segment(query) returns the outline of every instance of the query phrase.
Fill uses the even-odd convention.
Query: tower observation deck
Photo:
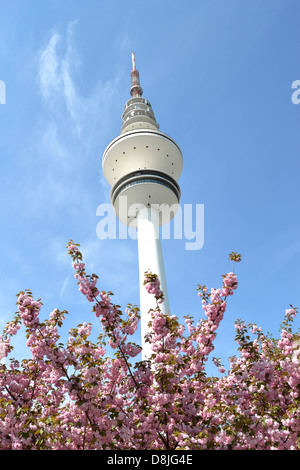
[[[150,102],[142,97],[143,91],[140,85],[139,73],[136,69],[134,53],[132,56],[131,86],[130,90],[131,98],[126,102],[122,116],[122,123],[121,132],[106,148],[103,155],[102,164],[104,175],[111,186],[110,199],[118,218],[124,223],[137,229],[138,237],[139,270],[140,280],[140,303],[143,357],[145,359],[150,357],[149,343],[144,343],[144,336],[148,331],[149,309],[155,308],[155,300],[152,295],[148,294],[143,284],[145,271],[149,270],[159,277],[165,300],[160,307],[165,314],[170,311],[161,245],[159,235],[159,226],[170,222],[176,212],[180,199],[180,188],[177,182],[181,174],[183,162],[181,150],[173,139],[159,130]]]

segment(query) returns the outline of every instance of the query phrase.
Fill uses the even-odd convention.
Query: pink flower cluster
[[[163,293],[160,288],[160,281],[157,275],[148,271],[145,273],[145,277],[144,284],[146,289],[149,294],[153,294],[159,304],[163,302],[164,301],[164,297]]]
[[[93,302],[95,298],[99,293],[99,291],[96,287],[97,282],[97,278],[90,278],[92,279],[82,278],[79,274],[74,276],[81,280],[80,281],[79,285],[79,289],[87,298],[90,302]]]
[[[31,296],[24,294],[21,293],[18,298],[19,310],[21,319],[25,326],[32,326],[38,321],[37,317],[38,317],[41,307],[41,303],[33,300]]]
[[[208,290],[204,285],[198,288],[204,316],[197,321],[187,315],[184,326],[175,315],[165,315],[158,306],[163,297],[157,275],[146,273],[145,288],[157,301],[157,307],[150,312],[152,331],[148,338],[153,353],[150,361],[135,361],[133,366],[130,361],[140,353],[141,347],[128,339],[138,331],[139,313],[137,308],[129,305],[124,315],[119,306],[112,303],[110,293],[99,292],[96,286],[98,276],[85,274],[85,267],[78,246],[71,241],[68,247],[79,284],[79,289],[93,306],[93,312],[104,330],[95,343],[91,342],[93,324],[85,322],[70,330],[66,344],[61,343],[59,332],[64,322],[67,312],[54,309],[46,320],[40,321],[41,302],[34,300],[31,292],[21,293],[18,297],[18,314],[6,327],[0,339],[0,359],[11,352],[10,338],[18,332],[21,322],[24,326],[31,357],[20,362],[12,359],[8,365],[0,363],[0,448],[22,450],[103,450],[128,449],[176,450],[246,450],[299,449],[300,417],[300,372],[298,354],[300,341],[299,334],[293,332],[292,325],[297,309],[287,309],[279,340],[267,336],[254,324],[246,326],[240,319],[236,321],[236,337],[239,355],[231,358],[227,373],[219,358],[213,360],[222,377],[207,377],[206,363],[213,349],[218,329],[226,311],[228,299],[237,287],[236,274],[225,274],[221,288]],[[241,256],[232,252],[231,259],[239,262]],[[111,354],[106,352],[106,342],[112,350]]]
[[[4,358],[8,355],[8,349],[9,343],[4,341],[0,342],[0,360]]]
[[[223,280],[223,284],[222,295],[226,296],[227,297],[229,295],[233,295],[233,289],[234,291],[237,287],[237,279],[235,274],[231,272],[231,273],[226,274],[226,275]]]

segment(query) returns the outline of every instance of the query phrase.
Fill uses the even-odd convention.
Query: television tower
[[[148,100],[142,97],[143,91],[140,85],[139,73],[136,68],[134,52],[132,55],[131,86],[130,90],[131,98],[126,102],[122,116],[121,134],[114,139],[107,147],[103,155],[102,165],[105,177],[111,186],[110,199],[118,218],[124,223],[137,229],[139,268],[142,351],[143,360],[151,357],[150,345],[144,341],[144,336],[149,330],[148,323],[150,319],[149,310],[156,308],[156,301],[153,295],[148,294],[144,286],[144,274],[148,269],[159,277],[161,288],[164,294],[164,302],[159,306],[167,315],[170,311],[166,280],[159,231],[160,226],[169,222],[175,215],[180,199],[180,188],[177,182],[182,170],[183,159],[180,148],[172,138],[160,131],[151,106]]]

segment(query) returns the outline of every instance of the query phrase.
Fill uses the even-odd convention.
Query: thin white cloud
[[[38,78],[41,94],[44,100],[46,106],[56,113],[67,110],[69,116],[75,124],[76,130],[79,134],[81,132],[79,120],[81,113],[82,100],[76,89],[75,83],[72,75],[78,67],[80,63],[79,57],[73,44],[74,22],[69,23],[65,37],[54,30],[47,45],[41,49],[39,56],[39,63]],[[61,53],[65,47],[64,55]]]
[[[57,46],[61,39],[61,35],[54,31],[46,47],[40,52],[39,61],[39,66],[38,75],[41,94],[48,104],[51,103],[51,99],[58,91],[61,85],[61,79],[59,71],[59,62],[57,54]]]
[[[97,131],[101,136],[101,130],[106,127],[109,120],[109,110],[114,99],[117,98],[118,90],[119,76],[114,77],[106,82],[103,83],[100,79],[88,97],[83,97],[80,93],[76,84],[76,77],[82,70],[82,61],[80,56],[76,49],[74,41],[74,32],[77,21],[73,21],[69,23],[65,36],[54,30],[47,44],[40,50],[39,55],[38,84],[46,107],[53,112],[56,120],[69,118],[73,125],[72,129],[78,137],[85,141],[88,134],[89,138],[92,131]],[[95,121],[97,124],[97,129],[95,126]]]
[[[62,285],[60,292],[60,297],[64,297],[63,296],[68,285],[70,281],[70,278],[69,277],[65,278],[65,279]]]
[[[84,71],[82,60],[75,46],[76,20],[69,23],[66,33],[53,30],[47,42],[39,49],[38,56],[37,83],[43,105],[39,118],[39,123],[31,139],[30,150],[25,158],[39,165],[41,177],[26,191],[26,199],[31,205],[31,209],[39,210],[41,204],[47,205],[49,201],[53,201],[57,207],[65,206],[66,202],[72,200],[72,206],[75,214],[77,201],[82,204],[84,198],[89,199],[90,181],[90,172],[94,165],[95,182],[99,183],[100,203],[110,192],[101,170],[101,152],[106,146],[110,126],[115,118],[112,114],[113,103],[119,101],[118,94],[119,73],[106,82],[102,82],[100,78],[90,90],[90,94],[83,94],[75,81],[82,78]],[[84,195],[81,188],[86,188]],[[47,191],[42,190],[47,187]]]
[[[68,150],[62,141],[59,139],[57,126],[54,121],[50,121],[44,129],[41,142],[43,147],[47,149],[47,153],[52,159],[51,161],[61,165],[66,165],[68,160],[64,157],[67,155]]]

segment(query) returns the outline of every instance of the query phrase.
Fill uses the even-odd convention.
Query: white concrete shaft
[[[150,208],[142,208],[139,212],[137,218],[138,244],[139,266],[140,292],[141,333],[142,337],[142,356],[143,360],[149,358],[152,354],[149,342],[145,344],[144,336],[150,330],[148,324],[151,319],[149,309],[156,309],[156,300],[154,295],[148,293],[144,285],[144,274],[148,269],[159,277],[161,290],[163,291],[165,301],[159,305],[164,314],[169,314],[170,310],[166,281],[159,231],[159,215],[157,211],[149,207]]]

